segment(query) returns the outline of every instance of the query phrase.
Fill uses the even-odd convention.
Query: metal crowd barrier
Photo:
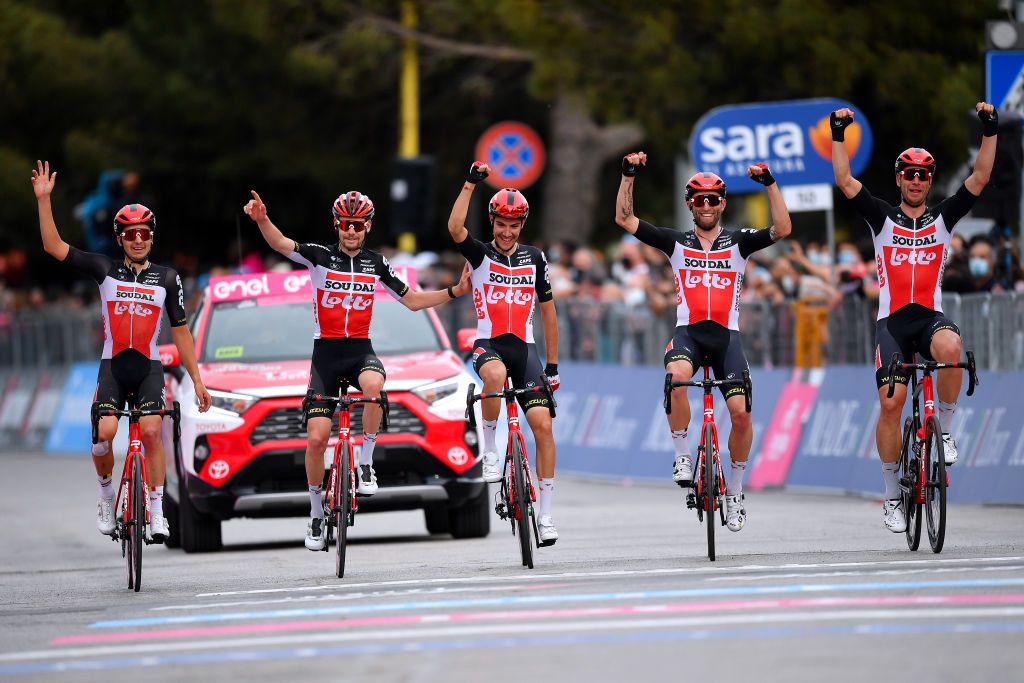
[[[793,302],[774,305],[762,300],[741,303],[740,325],[745,353],[751,366],[768,368],[820,363],[825,365],[874,363],[874,337],[877,302],[851,295],[831,310]],[[556,299],[556,308],[559,318],[559,359],[631,365],[660,365],[675,324],[675,310],[671,307],[657,315],[644,305],[630,306],[621,301],[602,302],[581,298]],[[0,315],[0,369],[45,368],[98,359],[104,340],[98,308],[55,307]],[[944,294],[943,305],[946,315],[960,326],[965,348],[974,350],[980,368],[994,371],[1024,368],[1024,294]],[[476,325],[470,296],[437,309],[454,342],[455,331]],[[543,353],[540,313],[534,319],[538,344]]]

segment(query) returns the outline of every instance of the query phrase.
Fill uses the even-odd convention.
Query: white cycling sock
[[[487,420],[482,420],[484,443],[484,452],[496,452],[495,438],[498,420]]]
[[[312,518],[323,518],[324,512],[323,508],[322,485],[308,486],[311,505],[311,510],[310,514]]]
[[[950,433],[952,420],[956,409],[956,403],[947,403],[940,400],[938,404],[939,409],[938,414],[942,432],[946,434]]]
[[[373,453],[376,443],[377,437],[377,433],[364,433],[362,446],[358,460],[359,465],[372,465],[373,461]]]
[[[550,515],[550,509],[555,487],[555,481],[553,477],[548,479],[539,479],[539,499],[540,517],[542,517]]]
[[[731,460],[730,467],[730,477],[727,489],[727,495],[740,495],[742,492],[742,483],[747,461],[739,461]]]
[[[898,478],[899,461],[890,463],[882,462],[881,465],[883,478],[885,486],[885,498],[888,500],[900,499],[900,493]]]
[[[149,505],[151,517],[156,515],[163,516],[162,502],[163,498],[164,487],[162,485],[153,488],[149,494]]]
[[[670,430],[673,446],[677,457],[683,455],[690,456],[691,454],[687,439],[688,428],[685,428],[681,430]]]
[[[99,484],[101,498],[109,500],[113,499],[115,493],[113,485],[112,475],[104,476],[98,476],[97,477]]]

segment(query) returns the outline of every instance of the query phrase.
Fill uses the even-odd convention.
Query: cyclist
[[[872,230],[880,290],[876,332],[876,379],[881,407],[876,430],[876,441],[885,485],[884,522],[887,528],[898,533],[906,530],[906,520],[901,501],[897,475],[901,446],[901,419],[909,375],[903,372],[896,376],[897,387],[892,399],[886,398],[888,380],[886,369],[894,352],[907,361],[916,352],[928,359],[951,363],[961,362],[961,339],[957,326],[943,315],[941,304],[941,282],[954,225],[969,211],[990,178],[995,156],[998,115],[992,104],[978,102],[975,109],[983,125],[983,139],[972,173],[954,194],[931,208],[925,204],[936,172],[936,160],[922,147],[910,147],[899,155],[895,164],[895,183],[900,192],[900,204],[893,206],[872,195],[850,172],[849,158],[843,142],[846,127],[853,123],[854,114],[848,107],[831,112],[830,119],[833,141],[832,161],[837,185]],[[953,465],[957,460],[956,445],[949,432],[962,382],[961,369],[939,370],[938,375],[939,420],[942,428],[946,464]]]
[[[768,247],[791,233],[791,220],[781,193],[767,165],[759,163],[749,166],[747,175],[766,188],[773,224],[767,229],[727,230],[719,224],[726,206],[726,183],[714,173],[697,172],[686,183],[685,198],[694,220],[695,229],[682,232],[649,224],[634,215],[633,187],[636,173],[648,161],[645,152],[627,154],[622,161],[622,176],[616,202],[616,223],[641,241],[660,250],[669,258],[675,278],[677,298],[677,327],[666,349],[664,364],[674,381],[688,381],[708,358],[716,378],[739,378],[748,367],[739,338],[739,303],[747,260],[754,252]],[[743,391],[740,387],[722,387],[733,425],[729,437],[730,471],[726,494],[727,527],[734,532],[741,531],[746,519],[742,482],[753,437],[750,415],[746,412]],[[690,407],[683,387],[673,390],[672,409],[667,419],[676,456],[673,467],[673,480],[683,487],[692,483],[692,459],[687,441]]]
[[[449,232],[472,269],[473,297],[478,324],[473,356],[475,369],[483,381],[483,392],[501,391],[510,375],[514,389],[534,387],[545,374],[554,390],[559,386],[557,362],[558,344],[557,320],[546,259],[541,249],[518,242],[529,213],[529,205],[523,194],[514,188],[501,189],[489,200],[488,209],[493,235],[491,243],[481,242],[470,235],[465,223],[472,195],[478,183],[489,175],[489,166],[474,161],[453,207],[448,223]],[[547,398],[540,395],[521,395],[519,400],[537,444],[536,468],[539,486],[539,541],[542,546],[553,545],[559,537],[551,512],[555,483],[555,447]],[[499,397],[483,401],[482,409],[484,441],[482,457],[483,479],[497,483],[502,477],[495,441],[496,428],[501,406]],[[546,348],[546,366],[542,371],[534,340],[533,323],[535,301],[539,301]]]
[[[116,261],[103,254],[85,252],[69,245],[60,238],[52,212],[51,197],[57,173],[50,173],[49,163],[38,162],[32,174],[33,189],[37,199],[41,237],[45,251],[56,259],[93,278],[99,286],[105,337],[94,399],[101,409],[123,409],[129,393],[135,394],[139,409],[150,410],[165,406],[163,369],[157,348],[162,312],[166,311],[171,327],[171,336],[195,389],[201,413],[209,409],[211,400],[200,377],[193,339],[186,323],[183,291],[180,278],[173,269],[151,263],[149,259],[155,233],[155,215],[142,204],[125,205],[114,217],[114,239],[123,251],[123,259]],[[147,533],[150,540],[163,544],[169,534],[169,527],[162,508],[165,473],[165,458],[162,440],[162,417],[148,416],[140,419],[141,437],[146,453],[149,494],[150,522]],[[98,429],[98,442],[92,446],[92,456],[100,487],[96,526],[102,534],[111,535],[115,528],[112,442],[118,427],[117,417],[101,417]]]
[[[369,337],[375,290],[380,285],[410,310],[436,306],[469,291],[468,273],[457,285],[436,291],[413,291],[398,277],[385,257],[363,247],[371,228],[375,207],[368,197],[357,191],[346,192],[336,199],[332,208],[334,226],[339,242],[329,245],[300,243],[284,236],[267,215],[267,208],[258,194],[253,192],[243,211],[256,223],[267,242],[274,250],[309,269],[313,293],[315,327],[309,390],[321,396],[337,396],[342,386],[353,386],[370,398],[378,398],[385,382],[385,368],[374,352]],[[323,495],[324,455],[331,432],[334,405],[325,401],[313,401],[303,404],[307,423],[307,444],[305,463],[311,507],[305,542],[306,548],[315,551],[325,548]],[[378,486],[373,466],[373,457],[382,410],[378,404],[365,404],[362,417],[363,441],[358,461],[357,493],[366,496],[376,494]]]

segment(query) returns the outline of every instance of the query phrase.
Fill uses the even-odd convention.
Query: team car
[[[181,403],[180,439],[175,443],[171,427],[165,428],[164,439],[169,454],[164,509],[171,529],[167,544],[190,552],[213,551],[222,547],[221,524],[226,520],[242,517],[309,516],[309,498],[304,465],[306,434],[300,421],[301,405],[308,386],[314,325],[309,276],[305,271],[212,277],[190,322],[203,380],[213,399],[210,411],[200,414],[196,405],[194,388],[173,345],[159,347],[167,375],[167,400]],[[465,421],[465,392],[474,379],[452,347],[434,310],[411,311],[378,289],[370,333],[374,348],[388,372],[385,387],[390,403],[390,429],[379,436],[373,458],[380,491],[371,497],[360,498],[360,512],[423,509],[430,534],[450,533],[457,538],[481,537],[489,534],[490,514],[487,486],[482,477],[478,450],[481,434]],[[361,409],[352,409],[352,433],[356,456],[362,440]],[[399,274],[414,287],[415,271],[408,269]],[[325,460],[331,463],[338,416]]]

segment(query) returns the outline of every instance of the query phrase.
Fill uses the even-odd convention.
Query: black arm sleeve
[[[67,255],[63,262],[80,272],[92,278],[98,284],[102,283],[111,269],[113,261],[105,255],[83,251],[71,246]]]
[[[184,292],[180,277],[173,268],[167,268],[164,284],[165,292],[166,290],[165,308],[171,327],[179,327],[185,325],[187,320],[184,304]]]
[[[658,227],[639,219],[639,224],[634,236],[640,241],[650,246],[657,248],[668,256],[671,256],[674,251],[677,240],[678,232],[668,228]]]
[[[878,234],[882,229],[887,214],[887,210],[891,208],[881,200],[875,197],[862,185],[861,191],[850,200],[856,210],[867,223],[873,233]]]
[[[287,257],[294,262],[301,264],[312,269],[315,265],[324,263],[329,261],[329,251],[326,246],[312,243],[298,243],[297,240],[294,244],[295,249]]]
[[[961,220],[971,209],[976,201],[977,197],[968,190],[964,184],[961,184],[960,188],[952,195],[940,202],[936,208],[936,213],[940,213],[947,228],[951,232],[957,222]]]
[[[770,246],[775,243],[771,236],[771,230],[767,228],[758,230],[752,229],[746,229],[741,231],[738,243],[740,254],[742,258],[746,259],[752,254],[760,250]]]
[[[535,259],[536,272],[535,283],[535,287],[538,301],[543,302],[551,301],[553,297],[552,292],[552,287],[550,282],[549,269],[546,258],[542,250],[538,249]]]
[[[485,253],[484,244],[470,235],[468,235],[466,239],[461,242],[456,242],[456,247],[459,251],[467,260],[474,269],[478,268],[482,263],[485,257]]]
[[[386,257],[381,256],[377,264],[377,274],[381,283],[389,290],[396,299],[401,299],[409,290],[409,286],[397,276]]]

